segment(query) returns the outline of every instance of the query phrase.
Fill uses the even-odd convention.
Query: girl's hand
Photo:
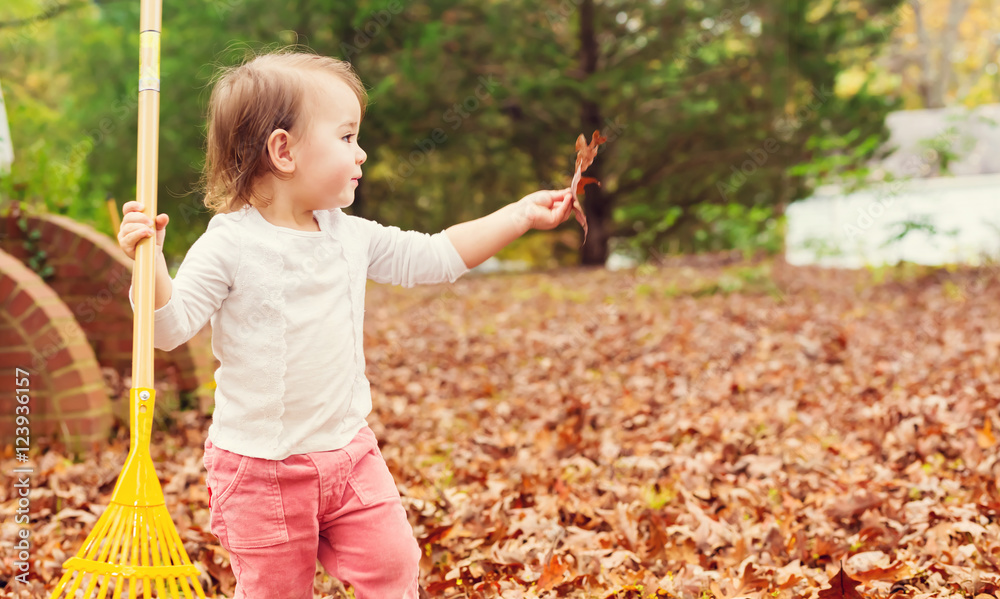
[[[569,219],[572,213],[572,206],[573,200],[569,188],[558,190],[546,190],[533,192],[517,202],[519,220],[526,231],[531,229],[550,230]]]
[[[129,201],[123,207],[123,217],[117,238],[120,246],[123,251],[130,259],[135,260],[135,247],[143,239],[153,235],[153,221],[142,213],[143,205],[137,201]],[[156,238],[155,248],[158,252],[162,252],[162,247],[165,236],[165,228],[169,220],[168,214],[159,214],[156,218],[155,228]]]

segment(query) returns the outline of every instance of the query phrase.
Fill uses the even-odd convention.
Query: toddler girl
[[[211,530],[230,553],[238,599],[312,599],[316,558],[335,577],[351,584],[358,599],[417,598],[419,550],[393,480],[366,419],[372,409],[362,344],[365,279],[405,286],[452,282],[531,228],[550,229],[570,218],[570,190],[537,191],[487,216],[429,235],[386,226],[341,212],[352,204],[366,155],[357,141],[367,99],[364,87],[348,63],[315,55],[284,52],[260,56],[222,73],[210,98],[205,180],[207,205],[214,213],[204,234],[192,245],[172,281],[161,252],[168,216],[145,217],[140,202],[127,202],[118,238],[121,248],[133,260],[137,242],[154,234],[158,253],[154,305],[154,346],[166,350],[178,347],[211,321],[213,351],[219,362],[213,419],[205,444],[204,460],[210,497]]]

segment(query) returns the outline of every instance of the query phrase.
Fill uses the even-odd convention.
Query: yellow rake
[[[168,511],[150,453],[150,444],[155,396],[153,385],[153,320],[156,247],[155,235],[143,239],[137,246],[133,282],[135,305],[132,378],[134,387],[130,390],[130,451],[113,493],[109,507],[100,517],[77,555],[65,561],[63,575],[53,593],[52,598],[96,597],[105,599],[112,590],[114,599],[129,599],[159,597],[205,599],[205,595],[198,580],[199,571],[191,562]],[[137,198],[143,203],[145,215],[155,221],[157,206],[157,182],[161,0],[141,0]]]

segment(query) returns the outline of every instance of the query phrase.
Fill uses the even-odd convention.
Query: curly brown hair
[[[291,130],[300,119],[303,100],[310,83],[310,76],[324,73],[336,76],[349,86],[358,98],[363,119],[368,98],[366,90],[350,63],[333,58],[293,51],[282,50],[257,56],[242,64],[222,69],[212,91],[209,104],[206,159],[203,171],[204,203],[214,213],[227,213],[267,200],[255,192],[255,183],[260,176],[269,172],[281,177],[268,158],[266,143],[271,133],[277,129]]]

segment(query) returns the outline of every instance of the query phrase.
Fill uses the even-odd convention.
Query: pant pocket
[[[277,475],[277,461],[241,456],[227,452],[224,456],[217,449],[213,458],[213,470],[209,486],[215,486],[211,511],[211,528],[227,550],[250,549],[267,547],[287,542],[289,538]]]
[[[391,474],[384,460],[376,448],[362,456],[354,466],[348,478],[348,483],[354,491],[362,503],[367,506],[386,499],[399,498],[399,494]]]

